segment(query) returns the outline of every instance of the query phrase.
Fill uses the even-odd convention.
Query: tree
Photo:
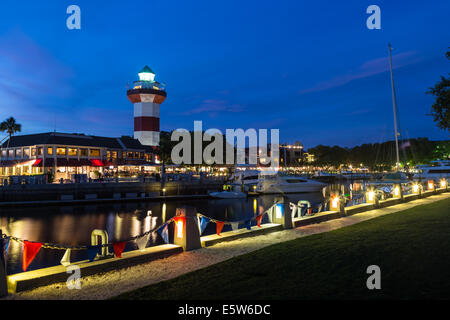
[[[18,124],[14,118],[12,116],[1,123],[0,124],[0,130],[9,134],[9,139],[14,133],[22,131],[21,130],[21,124]]]
[[[431,114],[438,127],[443,130],[450,130],[450,76],[448,79],[441,75],[441,81],[436,84],[435,86],[430,88],[431,89],[425,93],[435,95],[437,99],[431,108]],[[450,51],[446,51],[446,56],[450,61]]]

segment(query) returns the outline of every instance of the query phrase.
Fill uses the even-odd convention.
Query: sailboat
[[[391,55],[392,48],[390,43],[388,44],[389,52],[390,73],[392,93],[393,108],[394,130],[395,138],[396,160],[396,170],[395,172],[384,175],[380,181],[376,181],[369,183],[376,185],[390,184],[399,183],[408,183],[409,181],[405,173],[400,171],[399,146],[398,137],[401,135],[398,131],[399,124],[398,113],[398,109],[396,101],[396,95],[394,82],[392,62],[392,53]]]

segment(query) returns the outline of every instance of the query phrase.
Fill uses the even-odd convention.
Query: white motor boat
[[[259,171],[257,170],[245,170],[241,171],[236,171],[230,178],[230,183],[234,186],[239,187],[243,186],[244,187],[244,191],[253,191],[258,182],[258,177]]]
[[[215,198],[226,199],[235,199],[246,198],[247,196],[247,194],[243,192],[231,191],[223,191],[221,192],[210,192],[209,195]]]
[[[431,161],[431,165],[419,165],[415,167],[418,173],[414,175],[414,178],[419,179],[423,179],[438,180],[443,178],[450,179],[450,160],[437,160],[435,161]]]
[[[295,193],[308,192],[321,192],[323,188],[328,185],[317,181],[307,179],[303,177],[286,175],[282,174],[278,172],[279,173],[260,174],[258,184],[256,188],[257,192],[265,194]]]

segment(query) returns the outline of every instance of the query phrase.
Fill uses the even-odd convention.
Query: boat
[[[230,178],[229,184],[230,184],[236,187],[243,187],[243,191],[253,191],[256,186],[258,182],[258,178],[259,172],[258,170],[241,170],[243,171],[238,171],[234,172],[232,176]]]
[[[243,192],[231,191],[222,191],[220,192],[209,192],[209,194],[211,197],[223,199],[237,199],[246,198],[247,196],[247,194]]]
[[[439,180],[443,178],[450,179],[450,160],[437,160],[435,161],[431,161],[431,165],[419,165],[414,168],[419,172],[413,175],[414,179],[435,180]]]
[[[259,177],[259,181],[256,188],[256,192],[264,194],[278,194],[291,193],[314,192],[321,192],[328,184],[304,178],[305,177],[297,176],[286,175],[279,172],[274,173],[260,173]]]
[[[336,175],[333,174],[328,172],[325,172],[321,170],[317,171],[311,178],[312,179],[323,182],[330,183],[334,183],[336,179]]]

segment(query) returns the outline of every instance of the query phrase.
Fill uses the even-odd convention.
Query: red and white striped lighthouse
[[[139,73],[139,81],[134,81],[133,89],[127,90],[127,97],[134,105],[134,138],[139,140],[143,145],[154,146],[159,146],[160,136],[160,104],[165,101],[166,96],[165,85],[154,80],[155,74],[147,65]]]

